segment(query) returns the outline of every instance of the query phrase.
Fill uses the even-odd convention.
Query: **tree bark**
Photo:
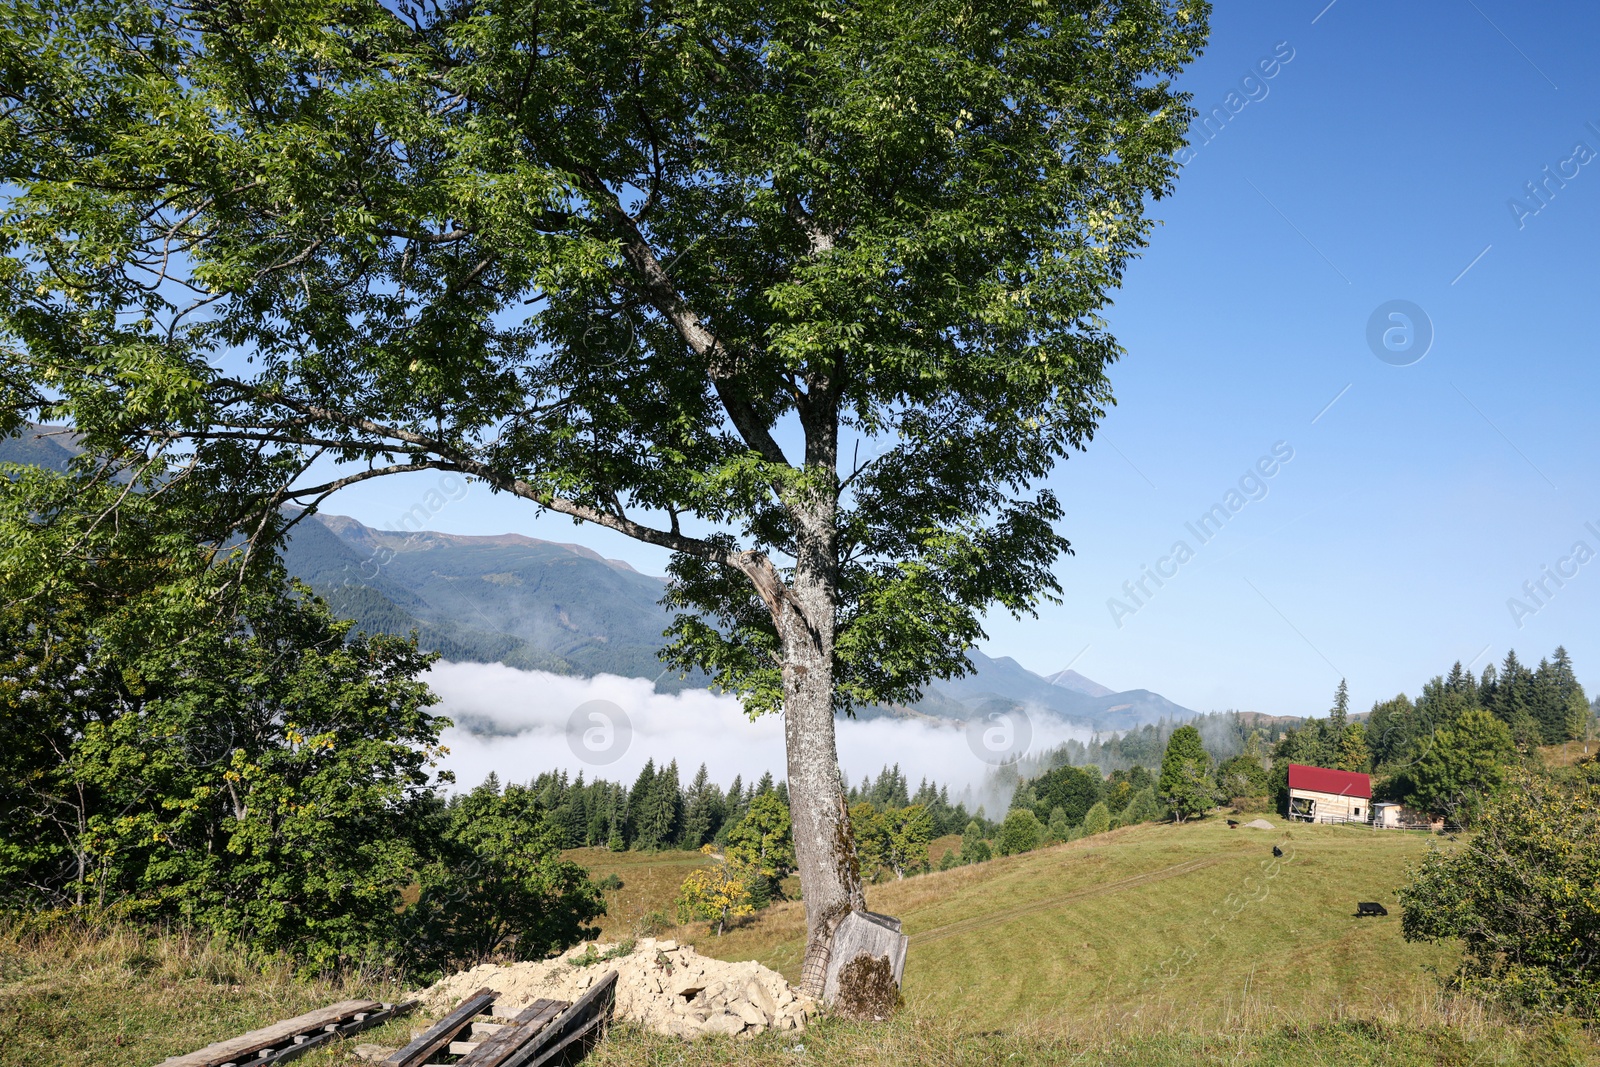
[[[807,918],[807,945],[802,968],[802,989],[821,998],[835,931],[846,914],[866,907],[839,769],[834,723],[834,638],[837,602],[837,562],[836,503],[831,494],[818,494],[792,511],[797,521],[796,566],[790,590],[776,619],[782,643],[786,750],[793,839]],[[821,461],[830,472],[832,463],[825,437],[808,441],[808,461]]]

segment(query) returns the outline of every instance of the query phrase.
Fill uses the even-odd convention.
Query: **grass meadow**
[[[619,1025],[587,1061],[597,1067],[656,1065],[931,1067],[1060,1064],[1466,1067],[1600,1064],[1593,1035],[1569,1025],[1516,1025],[1475,1002],[1447,995],[1438,979],[1456,963],[1451,949],[1404,943],[1394,893],[1408,865],[1430,847],[1458,847],[1444,838],[1350,828],[1297,826],[1269,831],[1231,830],[1216,817],[1181,826],[1141,825],[1023,855],[869,887],[869,906],[902,918],[911,937],[901,1013],[887,1025],[824,1020],[802,1034],[684,1044]],[[169,1055],[347,996],[396,999],[407,984],[393,976],[349,975],[335,980],[299,981],[286,971],[251,969],[224,947],[180,935],[142,936],[124,930],[30,933],[18,926],[0,934],[0,1064],[36,1067],[92,1062],[110,1067],[148,1067]],[[609,894],[605,938],[624,936],[650,911],[669,912],[678,884],[702,859],[693,854],[616,854],[586,850],[569,854],[600,876],[617,873],[624,887]],[[795,979],[802,945],[803,908],[781,903],[718,939],[699,926],[676,930],[703,952],[727,959],[757,959]],[[399,1046],[423,1020],[410,1018],[361,1035],[362,1042]],[[299,1062],[311,1067],[359,1062],[349,1046],[314,1053]],[[1385,903],[1389,917],[1358,920],[1352,916],[1358,899]]]

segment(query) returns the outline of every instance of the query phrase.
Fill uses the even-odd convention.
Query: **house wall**
[[[1370,816],[1370,799],[1363,797],[1355,797],[1301,789],[1290,789],[1291,808],[1294,798],[1306,798],[1315,801],[1315,817],[1317,822],[1350,820],[1357,821],[1366,821]]]
[[[1432,820],[1426,813],[1398,804],[1386,804],[1379,808],[1373,809],[1381,815],[1382,820],[1378,825],[1391,828],[1406,827],[1421,827],[1435,825],[1442,827],[1442,821]]]

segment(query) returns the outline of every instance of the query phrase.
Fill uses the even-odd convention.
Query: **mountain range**
[[[538,540],[520,535],[478,536],[373,529],[349,517],[317,513],[297,524],[283,557],[289,569],[365,630],[403,633],[416,628],[421,643],[448,658],[583,675],[606,673],[653,679],[658,689],[670,691],[706,685],[705,677],[681,679],[657,659],[669,616],[660,604],[665,582],[579,545]],[[1071,721],[1101,729],[1123,730],[1161,719],[1185,719],[1195,713],[1145,689],[1116,692],[1070,669],[1041,677],[1008,657],[992,658],[972,649],[973,674],[936,683],[910,708],[866,708],[860,716],[913,715],[962,720],[997,706],[1039,706]]]
[[[334,611],[368,632],[418,633],[420,644],[450,660],[504,664],[518,668],[584,676],[606,673],[649,679],[663,692],[707,685],[705,676],[682,679],[657,658],[669,616],[660,603],[665,582],[580,545],[545,541],[515,534],[480,536],[375,529],[345,516],[315,513],[298,521],[282,554],[288,570],[328,600]],[[974,670],[964,677],[938,681],[912,707],[863,708],[860,717],[918,716],[964,721],[976,713],[1017,706],[1042,708],[1072,722],[1102,730],[1125,730],[1162,719],[1181,720],[1196,713],[1147,690],[1114,691],[1070,669],[1042,677],[1007,657],[992,658],[974,649],[969,654]],[[0,441],[0,461],[63,469],[75,451],[72,436],[27,434]]]

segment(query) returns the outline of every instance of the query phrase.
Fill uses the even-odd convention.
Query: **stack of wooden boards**
[[[159,1067],[261,1067],[285,1063],[330,1042],[379,1025],[414,1008],[418,1002],[410,1001],[397,1005],[368,1000],[349,1000],[320,1009],[205,1047],[195,1052],[167,1059]]]
[[[462,1055],[451,1067],[544,1067],[581,1058],[603,1033],[614,1008],[617,971],[610,971],[574,1002],[538,999],[503,1025],[480,1021],[478,1017],[491,1012],[497,995],[485,988],[466,998],[456,1009],[384,1061],[384,1067],[442,1067],[439,1056]],[[480,1040],[458,1040],[465,1033]]]
[[[492,1014],[497,995],[487,988],[479,991],[384,1062],[384,1067],[549,1067],[581,1058],[603,1034],[614,1009],[617,972],[605,974],[575,1003],[541,999],[501,1024],[483,1019]],[[396,1005],[354,999],[298,1016],[163,1062],[159,1067],[263,1067],[287,1062],[335,1040],[378,1025],[415,1008],[416,1000]]]

